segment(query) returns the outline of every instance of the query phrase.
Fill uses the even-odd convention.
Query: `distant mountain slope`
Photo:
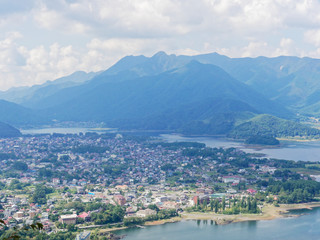
[[[194,56],[193,58],[203,63],[207,63],[214,64],[222,68],[234,77],[252,87],[257,91],[262,93],[268,97],[276,100],[288,106],[297,107],[306,103],[308,99],[315,91],[320,89],[319,77],[320,71],[320,60],[318,59],[291,57],[284,56],[273,58],[262,57],[254,58],[230,58],[213,53],[214,54],[210,54]]]
[[[34,86],[30,88],[13,89],[6,92],[0,92],[0,98],[23,104],[25,106],[33,108],[46,108],[58,104],[50,97],[57,93],[62,99],[58,101],[60,103],[72,98],[63,96],[61,93],[63,89],[84,85],[88,87],[86,80],[94,81],[97,85],[101,83],[112,82],[116,83],[145,76],[153,76],[181,67],[194,60],[204,64],[212,64],[220,67],[234,78],[248,85],[256,91],[262,94],[268,99],[273,100],[294,111],[304,114],[320,116],[320,108],[318,107],[320,100],[320,59],[289,57],[284,56],[273,58],[260,57],[254,58],[231,58],[215,53],[206,54],[191,56],[177,56],[173,54],[169,55],[163,52],[159,52],[152,57],[138,56],[127,56],[122,59],[105,71],[98,74],[94,73],[87,74],[82,72],[76,73],[68,77],[38,86]],[[78,88],[81,94],[82,88]]]
[[[146,128],[146,123],[149,122],[149,128],[156,129],[164,129],[181,127],[181,125],[196,120],[203,120],[212,118],[216,113],[229,113],[235,110],[259,113],[267,113],[286,118],[292,114],[280,105],[268,100],[245,85],[234,79],[219,67],[204,64],[194,61],[182,67],[156,75],[126,79],[118,81],[109,76],[105,79],[95,79],[84,85],[65,89],[43,101],[50,103],[60,103],[43,110],[43,112],[58,120],[87,121],[102,121],[113,124],[118,127],[127,126],[138,128]]]
[[[87,73],[79,71],[67,76],[51,81],[47,81],[46,83],[39,85],[35,85],[31,87],[24,87],[12,88],[6,91],[0,91],[0,99],[17,103],[27,107],[33,107],[39,101],[41,102],[42,99],[51,95],[59,91],[64,88],[69,87],[80,85],[98,75],[100,73],[92,73],[94,72]]]
[[[114,74],[123,71],[129,71],[134,72],[140,76],[152,75],[175,68],[180,67],[193,60],[206,64],[212,64],[220,67],[236,79],[248,85],[268,98],[276,101],[286,106],[301,112],[301,113],[316,114],[320,116],[320,112],[317,105],[320,100],[320,59],[290,57],[284,56],[273,58],[262,57],[252,58],[231,58],[215,53],[191,56],[185,56],[167,55],[162,51],[149,58],[142,56],[135,57],[133,56],[125,57],[104,73],[107,74]],[[316,105],[311,108],[310,105]]]
[[[20,131],[17,129],[7,124],[0,122],[0,137],[5,137],[3,138],[10,137],[18,137],[22,135]]]
[[[264,115],[259,115],[235,127],[228,135],[234,138],[247,138],[251,136],[262,136],[262,135],[274,137],[297,137],[307,136],[319,138],[320,136],[320,130],[318,129],[312,128],[302,124],[295,122],[278,118],[273,116],[262,114]]]
[[[0,100],[0,121],[3,122],[8,123],[15,126],[18,126],[30,124],[34,125],[35,124],[41,124],[46,123],[48,122],[46,117],[44,117],[33,110],[24,107],[14,103],[2,100]]]

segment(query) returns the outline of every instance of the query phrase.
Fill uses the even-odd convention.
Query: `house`
[[[130,207],[126,208],[126,215],[132,215],[136,213],[137,209],[137,207],[135,206]]]
[[[71,214],[67,215],[62,215],[61,214],[60,219],[59,221],[64,224],[76,224],[77,214]]]
[[[126,199],[121,195],[115,195],[114,198],[115,203],[121,206],[122,206],[126,203]]]
[[[91,218],[89,214],[85,212],[84,212],[80,214],[79,213],[78,218],[81,218],[85,221],[90,221]]]
[[[257,191],[253,189],[247,189],[247,193],[253,195],[256,193],[257,193]]]
[[[144,218],[152,215],[156,215],[157,212],[154,210],[148,209],[144,209],[146,210],[140,210],[136,212],[136,216],[139,217],[140,217]]]
[[[156,202],[165,202],[169,200],[170,199],[166,196],[160,196],[156,198]]]
[[[210,199],[208,195],[196,195],[198,196],[194,196],[193,199],[193,203],[194,205],[203,204],[204,202],[209,203],[210,201]]]
[[[90,236],[91,232],[89,231],[83,231],[85,232],[81,232],[81,233],[77,235],[75,240],[85,240],[90,239]]]
[[[32,218],[33,218],[38,214],[34,211],[30,211],[29,213],[29,217]]]
[[[56,185],[60,184],[60,179],[58,178],[53,178],[52,181],[54,185]]]
[[[223,176],[222,179],[223,182],[226,183],[240,183],[241,179],[241,177],[237,176]]]

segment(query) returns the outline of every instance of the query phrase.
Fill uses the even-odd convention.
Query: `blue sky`
[[[102,70],[107,68],[126,55],[142,55],[150,56],[161,50],[168,53],[192,55],[203,53],[216,52],[232,57],[245,57],[291,55],[302,57],[306,56],[320,59],[320,1],[304,0],[295,1],[291,0],[77,0],[0,0],[0,89],[4,90],[11,87],[38,84],[81,70],[89,72]]]

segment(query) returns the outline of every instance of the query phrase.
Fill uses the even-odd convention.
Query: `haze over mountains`
[[[267,58],[263,57],[255,58],[230,58],[215,53],[195,56],[185,56],[167,55],[162,51],[149,58],[144,56],[129,56],[122,59],[112,67],[101,73],[90,73],[78,72],[70,76],[40,85],[27,88],[12,89],[0,93],[0,98],[14,102],[0,101],[0,121],[16,125],[49,123],[54,119],[61,121],[85,121],[104,122],[107,126],[131,129],[173,130],[191,134],[221,134],[232,133],[235,128],[260,114],[267,114],[281,118],[294,120],[297,113],[315,116],[320,116],[320,83],[318,79],[320,75],[320,60],[307,58],[287,57]],[[274,121],[269,118],[264,118],[263,121]],[[256,118],[253,123],[258,123]]]

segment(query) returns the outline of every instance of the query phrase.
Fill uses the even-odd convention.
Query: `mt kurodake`
[[[107,126],[113,127],[135,129],[173,130],[193,134],[223,134],[227,133],[237,126],[260,114],[267,114],[287,119],[294,119],[295,106],[289,104],[285,107],[279,103],[279,98],[276,102],[272,100],[275,93],[268,92],[264,94],[258,92],[259,77],[263,71],[268,72],[273,62],[285,61],[281,58],[277,59],[259,58],[233,59],[213,53],[205,55],[191,56],[183,56],[167,55],[162,51],[152,57],[136,56],[129,56],[124,58],[104,72],[83,76],[84,80],[74,85],[65,83],[69,81],[66,77],[63,84],[53,91],[48,91],[52,84],[45,86],[45,94],[41,94],[42,86],[37,87],[37,94],[34,98],[31,93],[25,95],[29,100],[25,102],[25,106],[32,107],[32,111],[48,121],[55,119],[59,121],[84,121],[105,122]],[[214,63],[226,69],[233,77],[221,68],[208,63]],[[288,58],[290,65],[297,58]],[[267,76],[260,81],[271,81]],[[26,116],[25,121],[31,121]],[[275,70],[270,72],[274,75]]]
[[[121,72],[116,75],[98,77],[87,83],[78,87],[65,89],[58,94],[65,96],[64,101],[53,107],[42,110],[45,114],[62,121],[102,121],[114,127],[122,127],[156,129],[176,129],[195,120],[208,120],[221,113],[249,112],[256,113],[267,113],[282,117],[290,117],[290,112],[283,107],[263,97],[246,85],[234,79],[219,67],[193,61],[184,66],[157,75],[138,77],[131,79],[122,79],[117,77]],[[54,98],[60,95],[54,95],[42,101],[54,102]]]

